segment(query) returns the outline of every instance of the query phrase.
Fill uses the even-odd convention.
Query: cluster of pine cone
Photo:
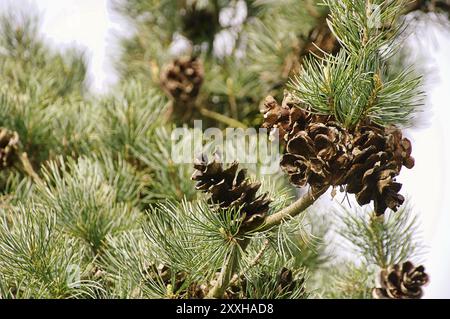
[[[286,149],[281,161],[281,167],[290,177],[291,183],[297,187],[310,186],[314,192],[329,186],[345,188],[346,192],[356,195],[357,202],[362,206],[373,201],[376,214],[381,216],[388,207],[395,211],[404,201],[404,197],[398,193],[402,185],[395,180],[402,167],[413,168],[414,160],[411,156],[412,149],[410,141],[402,136],[401,130],[393,126],[383,127],[369,121],[363,122],[354,128],[346,128],[331,116],[314,114],[291,95],[286,94],[281,106],[272,96],[267,97],[264,103],[265,108],[263,128],[278,129],[280,139],[286,143]]]
[[[423,293],[422,287],[428,283],[429,277],[425,272],[425,268],[422,266],[415,267],[410,261],[401,264],[397,264],[390,266],[386,269],[383,269],[380,273],[380,280],[381,288],[375,288],[373,291],[373,297],[377,299],[418,299],[422,297]]]
[[[14,157],[17,155],[17,151],[19,143],[19,137],[17,132],[9,130],[5,128],[0,128],[0,169],[6,168],[11,166],[14,161]]]
[[[201,158],[195,160],[194,166],[195,170],[192,176],[192,180],[196,181],[196,189],[211,194],[210,200],[211,204],[218,205],[221,209],[240,208],[240,212],[243,226],[252,227],[256,227],[262,223],[268,211],[271,201],[266,193],[258,196],[256,195],[261,185],[259,182],[252,182],[246,178],[246,169],[237,170],[239,163],[235,162],[225,169],[219,157],[216,153],[210,162],[203,154]]]

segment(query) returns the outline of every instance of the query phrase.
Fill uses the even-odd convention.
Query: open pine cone
[[[291,183],[297,187],[303,187],[309,185],[313,191],[317,191],[328,186],[342,186],[346,192],[354,194],[359,204],[364,205],[373,201],[376,214],[382,215],[388,207],[395,211],[404,201],[404,197],[399,194],[402,185],[394,180],[399,174],[402,167],[413,168],[414,160],[411,156],[412,149],[410,141],[402,136],[401,130],[392,126],[387,128],[371,123],[363,123],[355,128],[348,129],[339,124],[333,117],[314,114],[291,95],[286,93],[281,107],[271,95],[265,99],[265,110],[263,127],[278,130],[280,136],[286,143],[286,149],[280,164],[282,169],[289,175]]]
[[[263,127],[279,130],[280,137],[286,141],[286,151],[280,163],[282,169],[289,175],[291,183],[297,187],[302,187],[309,184],[313,190],[318,190],[328,185],[338,186],[342,184],[351,155],[349,149],[351,138],[350,134],[338,123],[329,117],[314,114],[305,109],[301,109],[296,106],[299,102],[291,94],[286,93],[281,107],[271,95],[265,99],[265,110]]]
[[[380,281],[382,288],[375,288],[373,291],[373,297],[377,299],[417,299],[421,298],[423,294],[422,287],[428,283],[429,279],[428,275],[425,272],[425,268],[422,266],[415,267],[411,262],[408,261],[400,265],[396,264],[380,271]]]
[[[314,191],[318,190],[327,185],[337,186],[342,184],[348,163],[350,162],[350,156],[348,148],[350,138],[347,132],[336,122],[329,122],[325,123],[312,123],[308,124],[305,130],[301,130],[290,137],[287,143],[286,151],[281,161],[281,167],[285,172],[289,174],[291,183],[299,188],[309,184]]]
[[[353,159],[348,171],[346,180],[347,184],[346,192],[356,195],[357,200],[360,205],[364,205],[373,200],[376,214],[381,216],[388,207],[395,211],[404,201],[404,197],[398,193],[402,185],[395,181],[395,177],[399,174],[402,166],[409,168],[414,167],[414,160],[411,156],[411,144],[408,139],[402,137],[401,131],[394,127],[385,128],[372,124],[361,126],[355,130],[353,142]]]
[[[204,70],[201,61],[195,57],[186,56],[175,59],[161,71],[161,84],[165,91],[177,102],[183,104],[191,104],[198,95],[204,78]]]
[[[212,161],[208,162],[207,158],[203,156],[195,161],[194,165],[195,171],[192,176],[193,180],[198,181],[195,188],[211,195],[210,201],[215,204],[224,209],[231,208],[239,208],[243,218],[243,224],[247,226],[256,226],[262,223],[268,211],[271,200],[267,198],[267,193],[257,196],[256,195],[261,185],[259,182],[250,182],[246,177],[246,170],[243,169],[238,171],[238,163],[235,162],[225,169],[216,154]]]
[[[264,108],[262,111],[264,114],[264,121],[261,127],[273,130],[274,129],[278,129],[279,137],[280,141],[286,142],[287,140],[295,125],[296,131],[305,129],[308,123],[312,122],[312,118],[317,116],[305,110],[295,106],[301,102],[286,91],[281,107],[272,96],[267,96],[264,101]]]
[[[0,128],[0,169],[8,167],[12,164],[16,155],[19,143],[19,137],[17,132],[9,130],[5,128]]]

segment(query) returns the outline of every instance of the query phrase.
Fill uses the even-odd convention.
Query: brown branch
[[[230,251],[226,256],[220,272],[215,284],[209,292],[206,298],[211,298],[216,299],[223,298],[226,288],[228,287],[233,274],[234,274],[238,265],[239,257],[241,251],[245,251],[250,241],[248,237],[239,242],[234,244]]]
[[[239,121],[222,114],[209,110],[205,108],[197,107],[198,110],[202,116],[207,117],[216,121],[219,122],[226,124],[232,127],[247,129],[248,128],[246,125]]]
[[[251,262],[246,269],[240,272],[238,276],[238,274],[234,274],[228,285],[228,286],[232,285],[238,281],[245,273],[246,272],[258,264],[269,245],[269,241],[270,240],[266,239],[263,244],[262,248],[260,250]]]
[[[42,179],[39,176],[35,171],[30,161],[26,152],[24,152],[19,156],[23,169],[27,175],[31,177],[35,183],[42,185],[43,183]]]
[[[255,232],[259,232],[268,230],[283,223],[284,222],[291,219],[307,209],[310,206],[322,195],[325,193],[329,186],[326,186],[321,189],[315,192],[309,191],[304,195],[290,205],[284,208],[278,212],[272,215],[267,216],[263,224],[254,230]]]

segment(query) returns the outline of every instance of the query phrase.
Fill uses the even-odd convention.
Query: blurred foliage
[[[318,7],[316,1],[308,0],[288,0],[278,1],[244,0],[224,1],[217,0],[177,1],[150,1],[134,0],[124,2],[117,0],[114,7],[135,30],[133,36],[122,39],[123,52],[117,62],[124,82],[135,78],[151,87],[159,88],[159,74],[164,65],[177,56],[185,54],[199,55],[205,65],[205,81],[197,100],[200,108],[206,108],[236,119],[249,126],[258,127],[263,118],[259,115],[259,104],[267,94],[282,96],[283,87],[292,71],[298,70],[301,49],[307,41],[309,32],[318,18],[322,17],[327,11]],[[204,14],[212,16],[212,22],[205,18]],[[196,35],[195,30],[202,31]],[[206,23],[207,27],[201,24]]]

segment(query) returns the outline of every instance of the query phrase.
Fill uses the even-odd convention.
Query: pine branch
[[[418,222],[410,207],[406,205],[396,212],[390,212],[384,216],[376,216],[367,209],[360,208],[348,209],[343,207],[338,211],[338,216],[342,221],[343,225],[339,227],[338,232],[358,255],[362,256],[367,263],[372,265],[376,265],[381,268],[385,268],[390,265],[413,259],[422,253],[423,248],[418,238]]]
[[[232,277],[236,270],[241,252],[245,251],[246,248],[250,242],[249,238],[245,238],[245,239],[238,243],[234,245],[233,249],[230,250],[225,259],[222,268],[218,277],[216,283],[210,291],[207,296],[209,298],[223,298],[224,293],[226,289],[229,285]]]
[[[230,286],[234,284],[248,271],[253,267],[255,267],[260,261],[263,256],[264,252],[266,251],[269,246],[270,241],[267,239],[265,239],[263,245],[254,258],[246,268],[247,269],[243,270],[238,274],[234,274],[232,278],[229,283]]]
[[[202,116],[212,119],[216,121],[227,125],[231,127],[247,129],[247,126],[239,121],[235,119],[231,118],[227,116],[210,110],[202,107],[197,107],[197,108]]]
[[[20,160],[22,164],[23,170],[32,178],[34,182],[38,184],[43,185],[43,181],[35,171],[33,168],[33,167],[29,160],[26,152],[23,152],[20,156]]]
[[[422,102],[422,93],[420,89],[421,78],[412,76],[411,72],[406,70],[393,79],[389,80],[386,73],[387,59],[397,52],[398,46],[395,42],[396,36],[400,34],[404,27],[398,21],[403,9],[403,0],[389,2],[382,5],[377,17],[380,26],[375,26],[371,4],[362,0],[354,1],[347,0],[331,1],[325,1],[330,10],[330,16],[327,22],[329,29],[338,40],[342,48],[336,56],[324,53],[323,57],[305,59],[302,71],[291,80],[290,86],[294,94],[300,99],[312,110],[320,114],[333,116],[346,127],[353,127],[367,118],[380,125],[397,124],[408,125]]]
[[[267,216],[263,224],[255,229],[253,230],[246,229],[245,233],[266,231],[285,222],[298,215],[314,203],[329,187],[325,187],[317,192],[309,192],[287,207],[272,215]],[[233,274],[237,266],[237,261],[239,256],[237,250],[233,249],[224,261],[221,272],[216,284],[208,295],[211,298],[222,298],[224,292],[229,285]],[[249,243],[250,239],[246,238],[239,246],[244,252]]]
[[[319,197],[325,193],[328,188],[328,185],[322,189],[318,191],[314,192],[309,191],[304,195],[293,203],[274,214],[267,216],[264,223],[259,227],[253,230],[246,230],[252,232],[253,231],[260,232],[268,230],[285,222],[298,215],[304,211],[313,204]]]

